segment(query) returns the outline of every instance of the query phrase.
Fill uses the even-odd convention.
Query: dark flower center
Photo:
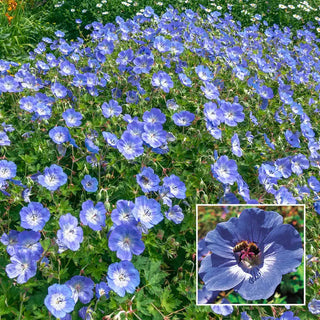
[[[233,249],[234,254],[235,254],[238,259],[239,263],[243,266],[247,268],[251,268],[260,264],[260,250],[256,243],[247,241],[248,240],[243,240],[245,241],[238,242]]]

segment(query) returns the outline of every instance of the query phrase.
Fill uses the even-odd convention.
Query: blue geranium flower
[[[160,180],[158,176],[155,174],[153,169],[148,167],[145,167],[136,177],[137,181],[143,192],[147,193],[153,191],[158,191],[159,187]]]
[[[115,225],[121,225],[123,224],[134,225],[138,224],[132,212],[134,208],[135,204],[131,201],[123,200],[118,200],[116,204],[116,209],[114,209],[111,213],[111,219]]]
[[[18,234],[18,239],[17,243],[14,248],[14,254],[18,253],[26,253],[33,257],[33,259],[38,260],[41,256],[43,252],[43,248],[39,242],[41,236],[39,232],[31,231],[23,231]]]
[[[236,132],[231,139],[231,141],[232,153],[238,157],[241,157],[242,155],[242,150],[240,146],[240,141],[238,137],[238,135]]]
[[[188,111],[182,111],[178,113],[175,113],[172,117],[172,119],[177,126],[190,126],[194,119],[195,119],[195,115],[192,113]]]
[[[109,118],[114,116],[118,116],[121,114],[122,110],[122,108],[116,100],[110,100],[108,103],[104,102],[101,107],[103,116],[108,119]]]
[[[163,220],[163,216],[161,212],[161,207],[159,203],[154,199],[149,199],[145,196],[141,196],[135,199],[135,205],[132,211],[132,213],[135,219],[141,223],[145,228],[149,229]]]
[[[144,150],[143,146],[143,142],[141,138],[137,136],[135,136],[128,132],[124,132],[121,137],[122,138],[118,140],[117,147],[120,152],[126,159],[131,160],[143,154]]]
[[[82,209],[80,212],[80,220],[84,225],[88,225],[91,229],[97,231],[102,230],[102,227],[105,227],[106,224],[105,219],[106,210],[104,205],[102,202],[98,202],[95,206],[92,200],[88,200],[82,203]]]
[[[55,191],[56,190],[67,182],[67,175],[65,174],[60,166],[54,164],[49,167],[46,167],[43,174],[38,176],[38,182],[44,187],[51,191]],[[1,173],[1,168],[0,171]]]
[[[142,138],[144,142],[151,146],[153,148],[157,148],[164,144],[166,141],[166,132],[167,131],[163,130],[162,124],[158,123],[148,123],[144,125],[144,131],[142,134]]]
[[[178,205],[176,205],[172,207],[166,212],[165,213],[166,218],[172,221],[176,224],[180,224],[183,220],[184,219],[184,215],[182,211],[182,208]]]
[[[96,285],[95,290],[97,298],[99,299],[103,296],[105,296],[107,299],[109,296],[110,287],[109,287],[106,282],[101,282],[97,284]]]
[[[81,119],[83,118],[81,113],[74,110],[75,109],[69,108],[71,109],[68,109],[62,113],[62,116],[65,121],[67,126],[70,127],[76,127],[81,125]]]
[[[15,163],[11,161],[4,160],[0,160],[0,181],[14,178],[16,175],[17,167]]]
[[[169,188],[169,193],[167,193],[167,196],[172,198],[174,197],[178,199],[185,199],[186,197],[186,187],[184,183],[184,182],[181,181],[179,177],[173,174],[168,177],[165,177],[163,180],[163,187],[165,188]]]
[[[309,302],[308,307],[309,311],[313,314],[317,315],[320,314],[320,300],[314,299],[313,299]]]
[[[49,137],[57,144],[61,144],[70,141],[71,137],[68,128],[67,128],[59,126],[52,128],[49,132]]]
[[[224,118],[224,122],[228,125],[234,127],[235,125],[236,127],[239,122],[243,122],[245,117],[245,116],[243,112],[243,108],[240,104],[236,103],[231,104],[231,103],[226,101],[222,101],[221,103],[221,107],[220,107],[223,113]]]
[[[126,225],[121,225],[116,227],[112,230],[108,240],[108,245],[111,251],[117,251],[117,257],[122,260],[126,260],[130,261],[133,254],[140,255],[144,251],[145,247],[144,243],[141,239],[142,235],[140,231],[134,226]]]
[[[84,179],[82,179],[81,184],[82,184],[84,189],[88,192],[96,192],[98,189],[98,180],[96,178],[92,177],[89,175],[85,175]]]
[[[236,181],[239,174],[236,162],[233,160],[229,160],[228,156],[221,156],[214,165],[211,165],[211,169],[214,177],[221,182],[225,184],[229,184],[231,185]]]
[[[144,122],[147,123],[155,123],[164,124],[166,121],[166,117],[164,113],[162,113],[160,109],[156,108],[153,108],[149,111],[145,111],[142,117]]]
[[[200,79],[200,80],[205,81],[203,82],[209,81],[213,79],[213,74],[209,68],[205,66],[201,65],[198,65],[195,69],[195,70],[197,74]]]
[[[79,302],[86,304],[90,302],[92,300],[93,296],[94,283],[90,278],[82,276],[75,276],[65,283],[71,290],[72,292],[72,296],[75,302],[75,303],[79,300],[81,301]]]
[[[233,311],[233,307],[232,305],[228,305],[229,303],[229,301],[225,299],[223,299],[221,303],[225,305],[212,305],[211,308],[214,313],[219,314],[225,316],[230,315]]]
[[[299,138],[300,134],[297,130],[294,134],[291,130],[287,129],[285,133],[285,137],[287,141],[292,147],[297,148],[301,148]]]
[[[140,278],[138,270],[136,270],[133,264],[129,261],[122,261],[118,263],[114,263],[109,266],[108,271],[107,278],[109,287],[119,295],[123,298],[126,292],[133,293],[140,282]]]
[[[317,193],[320,192],[320,184],[319,180],[318,180],[313,176],[312,176],[308,179],[308,183],[310,187],[313,191]]]
[[[43,207],[44,206],[40,203],[36,202],[30,202],[28,206],[29,207],[23,207],[20,211],[21,223],[21,227],[25,228],[26,229],[30,229],[34,231],[38,231],[42,230],[44,226],[49,219],[50,217],[50,213],[48,209]]]
[[[171,78],[167,73],[163,71],[160,71],[152,75],[152,84],[153,86],[161,88],[164,92],[169,93],[171,87],[172,89],[173,87],[173,82]]]
[[[291,158],[291,166],[292,172],[296,173],[298,175],[302,174],[304,169],[308,169],[309,167],[309,161],[304,154],[298,154]]]
[[[266,211],[256,208],[246,209],[241,213],[239,218],[231,218],[229,221],[218,224],[215,230],[209,232],[205,238],[206,246],[213,253],[201,261],[199,273],[208,290],[228,290],[232,288],[247,300],[267,299],[273,294],[276,288],[281,283],[282,275],[294,271],[301,263],[303,253],[301,237],[294,227],[287,224],[283,224],[283,217],[276,212],[270,211]]]
[[[78,226],[78,222],[77,218],[73,216],[69,213],[67,213],[67,214],[60,217],[59,222],[60,229],[57,232],[57,237],[60,243],[67,248],[73,251],[77,251],[80,247],[80,244],[83,240],[83,232],[82,228]]]
[[[55,317],[60,319],[64,317],[69,313],[73,311],[75,303],[72,297],[72,292],[70,288],[66,285],[54,284],[48,288],[48,294],[45,299],[44,303],[47,308]]]
[[[217,106],[216,104],[212,102],[209,102],[204,104],[204,114],[207,120],[211,121],[210,122],[213,126],[217,126],[222,122],[224,122],[223,113]]]
[[[37,259],[36,259],[28,252],[18,252],[10,258],[11,263],[6,266],[6,272],[9,278],[17,278],[17,283],[22,284],[22,283],[26,283],[30,278],[36,275],[37,267]]]

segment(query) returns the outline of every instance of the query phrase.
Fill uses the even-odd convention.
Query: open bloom
[[[215,230],[209,232],[205,239],[206,247],[213,253],[202,260],[199,273],[208,290],[214,291],[219,290],[228,290],[232,288],[247,300],[268,299],[275,291],[276,287],[280,284],[283,274],[293,272],[301,263],[303,253],[301,237],[294,227],[287,224],[283,224],[283,217],[274,211],[266,211],[256,208],[251,209],[245,209],[238,218],[233,217],[229,221],[218,224]]]
[[[140,278],[138,270],[136,270],[133,264],[129,261],[122,261],[118,263],[114,263],[109,266],[108,271],[107,278],[109,287],[119,295],[123,298],[126,292],[130,293],[134,293],[135,289],[140,283]]]
[[[61,318],[65,317],[68,313],[73,311],[75,304],[75,303],[72,297],[72,292],[70,288],[66,285],[64,285],[54,284],[48,288],[48,294],[45,299],[44,301],[45,305],[50,312],[57,318]]]

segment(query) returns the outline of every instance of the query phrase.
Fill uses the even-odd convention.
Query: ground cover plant
[[[318,311],[318,243],[319,184],[319,87],[318,38],[310,25],[297,32],[296,38],[289,28],[282,29],[277,26],[259,29],[257,24],[243,28],[228,14],[221,16],[220,12],[213,12],[204,17],[190,10],[180,13],[171,7],[161,16],[155,15],[152,8],[147,7],[144,12],[127,21],[119,16],[113,23],[93,22],[86,26],[90,36],[67,41],[63,31],[57,30],[53,38],[44,37],[31,54],[29,63],[0,62],[1,115],[2,120],[0,173],[1,191],[1,287],[0,314],[9,319],[47,319],[50,312],[51,318],[190,319],[216,318],[216,314],[228,315],[233,311],[227,307],[197,307],[195,291],[195,203],[273,203],[282,204],[307,203],[307,301],[309,307],[294,307],[284,313],[285,307],[252,308],[240,307],[235,309],[229,318],[261,317],[315,319]]]

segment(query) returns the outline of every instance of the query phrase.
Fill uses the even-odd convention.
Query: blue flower
[[[140,231],[136,227],[128,225],[122,225],[114,227],[116,228],[111,231],[110,237],[109,235],[108,245],[111,251],[116,251],[118,258],[122,260],[131,260],[133,254],[140,255],[144,251],[145,247],[144,243],[141,239],[142,235]]]
[[[115,225],[120,225],[124,224],[133,225],[137,224],[137,222],[132,212],[132,209],[133,211],[135,205],[132,201],[122,200],[118,200],[116,204],[116,209],[114,209],[111,213],[111,219]]]
[[[37,267],[36,259],[28,252],[18,252],[10,258],[11,263],[6,266],[6,272],[9,278],[17,278],[17,283],[22,284],[22,283],[26,283],[30,278],[36,275]]]
[[[147,193],[153,191],[158,191],[159,187],[160,180],[158,176],[155,174],[153,169],[148,167],[146,167],[136,176],[137,182],[141,188],[143,192]]]
[[[11,142],[8,136],[4,131],[0,131],[0,146],[8,146],[12,143]]]
[[[7,246],[6,250],[9,255],[12,256],[15,254],[15,246],[18,242],[18,236],[19,232],[15,230],[10,230],[8,234],[8,235],[5,233],[3,233],[0,239],[0,241],[3,245]]]
[[[198,304],[209,304],[214,302],[219,293],[219,291],[208,291],[204,285],[203,288],[199,290],[198,291]]]
[[[291,166],[292,172],[296,173],[298,175],[302,174],[304,169],[308,169],[309,167],[309,161],[304,154],[298,154],[291,158]]]
[[[173,82],[171,78],[167,73],[163,71],[159,71],[158,73],[153,74],[152,79],[152,85],[156,87],[160,87],[164,92],[169,93],[171,87],[172,89],[173,87]]]
[[[320,300],[314,299],[313,299],[309,302],[308,307],[309,311],[313,314],[318,315],[316,314],[320,314]]]
[[[183,220],[184,219],[184,215],[180,206],[178,205],[176,205],[172,207],[166,212],[165,213],[166,218],[172,221],[176,224],[180,224]]]
[[[285,133],[285,137],[287,141],[292,147],[297,148],[301,148],[299,138],[300,134],[297,130],[294,134],[291,130],[287,129]]]
[[[236,103],[231,104],[230,102],[222,101],[221,103],[221,107],[220,107],[223,113],[224,118],[224,122],[228,125],[234,127],[235,125],[236,127],[239,122],[243,122],[245,117],[244,113],[243,112],[243,108],[240,104]]]
[[[201,89],[205,96],[208,100],[218,99],[219,95],[219,91],[218,89],[213,83],[209,82],[205,82],[205,86],[201,86]]]
[[[51,314],[57,318],[62,318],[66,316],[68,312],[69,313],[73,311],[75,304],[75,303],[72,297],[72,293],[71,289],[67,286],[66,285],[54,284],[48,288],[48,294],[45,299],[44,303],[47,308],[51,313]]]
[[[71,109],[68,109],[62,113],[62,116],[65,121],[67,126],[70,127],[76,127],[81,125],[82,114],[80,112],[76,112],[74,109],[70,108]]]
[[[195,119],[195,115],[192,113],[188,111],[182,111],[178,113],[175,113],[172,117],[172,119],[177,126],[190,126],[194,119]]]
[[[317,193],[320,192],[320,182],[313,176],[312,176],[308,179],[308,183],[310,187],[313,191]]]
[[[211,170],[215,178],[224,184],[228,184],[232,185],[236,181],[239,174],[236,162],[233,160],[229,160],[228,156],[221,156],[214,165],[211,165]]]
[[[96,178],[92,177],[89,175],[84,175],[86,176],[82,179],[81,183],[84,189],[88,192],[96,192],[98,189],[98,180]]]
[[[232,288],[247,300],[268,299],[275,291],[276,287],[280,284],[283,274],[290,273],[301,264],[303,253],[301,237],[294,227],[287,224],[283,224],[283,217],[276,212],[271,211],[267,212],[257,208],[243,210],[239,218],[231,218],[229,221],[218,224],[215,230],[209,232],[205,238],[206,246],[213,253],[202,260],[199,274],[204,282],[208,290],[228,290]]]
[[[28,206],[29,207],[23,207],[20,211],[21,223],[21,227],[25,228],[26,229],[30,229],[34,231],[38,231],[42,230],[44,226],[49,219],[50,217],[50,213],[48,209],[43,207],[44,206],[40,203],[36,202],[30,202]]]
[[[200,80],[205,81],[209,81],[213,79],[213,75],[209,68],[205,66],[201,65],[198,65],[195,69],[195,70],[197,74],[200,79]]]
[[[18,241],[14,248],[14,250],[15,254],[19,252],[20,253],[26,253],[33,257],[33,259],[38,260],[41,256],[43,252],[43,248],[39,242],[41,236],[39,232],[31,231],[23,231],[18,234]]]
[[[62,228],[57,231],[57,237],[61,244],[67,248],[73,251],[77,251],[80,247],[80,244],[83,240],[83,231],[81,227],[78,227],[78,222],[77,218],[73,216],[69,213],[66,214],[61,216],[59,220],[59,224],[60,228]]]
[[[153,108],[149,111],[145,111],[142,117],[144,122],[149,123],[155,123],[164,124],[166,121],[166,117],[164,113],[162,113],[160,109],[156,108]]]
[[[56,190],[67,182],[67,175],[65,174],[60,166],[54,164],[49,167],[46,167],[43,174],[38,176],[38,182],[44,187],[51,191],[55,191]]]
[[[222,303],[227,305],[212,305],[211,308],[214,313],[219,314],[225,316],[230,315],[233,311],[233,307],[231,304],[230,306],[226,304],[229,304],[229,301],[223,298]]]
[[[97,298],[99,299],[103,296],[105,296],[107,298],[109,297],[109,293],[110,289],[106,282],[101,282],[97,284],[96,285],[95,289]]]
[[[92,300],[93,296],[94,283],[90,278],[82,276],[75,276],[65,283],[71,290],[72,292],[72,297],[76,303],[79,299],[81,303],[86,304],[90,302]]]
[[[297,202],[293,195],[286,187],[282,186],[279,190],[275,192],[274,196],[278,204],[296,204]]]
[[[0,160],[0,181],[14,178],[16,175],[17,167],[15,163],[11,161],[4,160]]]
[[[53,93],[56,97],[60,99],[64,98],[67,94],[67,90],[64,86],[57,82],[55,82],[55,83],[51,85],[51,89]]]
[[[163,130],[162,124],[158,123],[148,123],[144,125],[144,131],[142,134],[142,139],[149,145],[153,148],[157,148],[164,144],[166,141],[166,131]]]
[[[132,213],[136,220],[140,222],[145,228],[149,229],[163,220],[163,216],[161,212],[161,207],[159,203],[155,200],[153,199],[149,199],[145,196],[141,196],[135,199],[135,205],[132,211]]]
[[[320,201],[318,201],[314,203],[314,208],[316,212],[316,213],[320,215]]]
[[[70,141],[71,137],[68,128],[67,128],[59,126],[52,128],[49,132],[49,137],[57,144],[61,144]]]
[[[111,264],[108,269],[107,278],[109,287],[120,296],[123,298],[126,292],[133,293],[140,282],[140,278],[139,273],[135,268],[133,264],[129,261],[122,261],[120,262]]]
[[[109,118],[114,116],[118,116],[121,114],[122,110],[122,108],[116,100],[110,100],[108,103],[104,102],[101,107],[103,116],[108,119]]]
[[[143,154],[144,150],[143,145],[142,147],[143,142],[140,137],[136,136],[134,136],[128,132],[124,132],[121,137],[117,144],[117,147],[120,152],[126,159],[131,160]]]
[[[116,148],[118,141],[118,139],[116,135],[110,132],[102,132],[102,134],[105,140],[111,147]]]
[[[223,113],[220,109],[218,109],[216,104],[212,102],[209,102],[204,104],[204,114],[207,120],[211,121],[210,122],[213,126],[217,126],[222,122],[224,122]]]
[[[238,136],[238,135],[236,132],[231,139],[232,153],[237,156],[240,157],[242,156],[242,150],[240,146],[240,142]]]
[[[181,181],[179,177],[173,174],[168,177],[165,177],[163,180],[163,187],[168,188],[169,188],[169,193],[167,193],[167,196],[172,198],[174,197],[178,199],[185,199],[186,197],[186,188],[184,182]]]
[[[88,225],[91,229],[97,231],[101,230],[103,229],[101,228],[106,226],[105,217],[106,219],[106,210],[104,205],[102,202],[98,202],[95,206],[92,200],[88,200],[82,203],[82,209],[80,212],[80,220],[84,225]]]

